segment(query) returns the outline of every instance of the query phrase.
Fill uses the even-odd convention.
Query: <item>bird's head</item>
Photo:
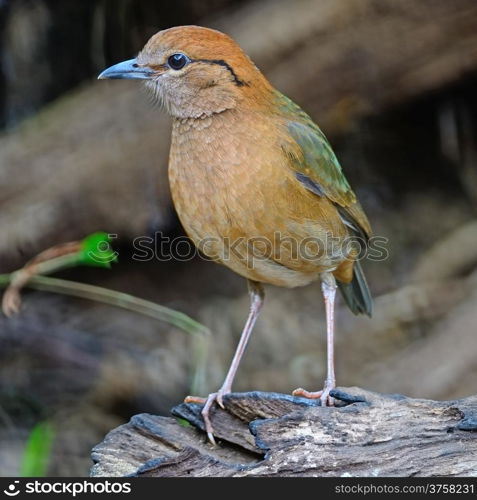
[[[172,116],[180,118],[198,118],[233,109],[245,101],[258,101],[257,96],[269,89],[269,84],[253,63],[237,44],[230,37],[216,30],[195,26],[180,26],[161,31],[151,38],[136,58],[116,64],[101,73],[98,79],[144,79],[147,87]]]

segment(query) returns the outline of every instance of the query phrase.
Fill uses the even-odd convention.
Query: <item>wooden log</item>
[[[340,407],[320,407],[313,401],[281,394],[256,392],[231,394],[225,397],[225,410],[216,408],[212,420],[220,445],[216,448],[206,442],[200,412],[201,406],[196,404],[182,404],[172,410],[177,419],[144,414],[134,416],[130,422],[111,431],[102,443],[95,447],[92,454],[94,465],[90,474],[95,477],[114,476],[179,477],[312,476],[368,477],[393,476],[477,476],[477,396],[455,401],[434,401],[408,398],[398,395],[384,395],[357,388],[347,388],[334,391]]]

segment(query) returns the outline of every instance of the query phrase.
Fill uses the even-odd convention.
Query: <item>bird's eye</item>
[[[169,67],[174,70],[179,70],[183,68],[189,61],[189,58],[185,55],[181,53],[177,53],[170,56],[167,61]]]

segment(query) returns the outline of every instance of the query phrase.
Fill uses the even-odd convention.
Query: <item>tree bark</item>
[[[315,401],[280,394],[255,392],[231,394],[225,397],[225,410],[216,407],[212,420],[219,446],[215,447],[206,442],[200,412],[201,406],[196,404],[181,404],[171,410],[178,419],[144,414],[134,416],[129,423],[111,431],[102,443],[94,448],[92,476],[200,477],[289,476],[374,476],[477,476],[477,396],[455,401],[436,401],[407,398],[399,395],[384,395],[357,388],[348,388],[334,391],[339,407],[319,407]]]

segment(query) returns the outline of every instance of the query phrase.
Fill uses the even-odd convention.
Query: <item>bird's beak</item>
[[[143,66],[139,66],[136,59],[132,59],[130,60],[124,61],[114,65],[104,70],[98,77],[98,79],[150,79],[154,75],[154,71],[151,68]]]

